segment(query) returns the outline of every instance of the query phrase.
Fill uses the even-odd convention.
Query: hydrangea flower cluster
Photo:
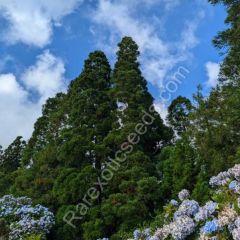
[[[227,171],[219,173],[218,175],[211,178],[209,183],[215,190],[213,197],[217,202],[210,200],[205,205],[200,207],[198,203],[194,200],[191,200],[189,192],[185,189],[178,194],[179,202],[173,199],[169,203],[170,208],[165,208],[174,210],[173,214],[166,213],[165,216],[173,216],[172,221],[168,222],[169,217],[165,219],[164,225],[156,230],[151,235],[149,229],[147,235],[144,234],[145,231],[135,230],[134,235],[134,240],[162,240],[166,239],[183,240],[193,236],[196,237],[190,239],[210,240],[231,239],[240,240],[240,216],[237,215],[240,211],[240,164],[238,164]]]
[[[11,195],[7,195],[0,199],[0,218],[4,219],[8,226],[9,230],[9,240],[18,240],[22,239],[26,236],[29,236],[33,234],[45,236],[50,230],[54,224],[54,215],[46,208],[40,205],[32,206],[32,202],[31,199],[25,197],[15,198]]]
[[[195,216],[199,209],[199,203],[194,200],[189,200],[187,199],[183,201],[176,212],[174,214],[174,220],[176,220],[180,217],[182,216],[186,216],[190,217]]]
[[[175,207],[179,205],[178,201],[177,201],[174,199],[173,198],[170,202],[171,205]]]
[[[233,181],[230,187],[234,187],[239,185],[240,177],[240,164],[236,164],[233,168],[231,168],[227,171],[222,172],[218,174],[218,175],[211,178],[209,184],[213,187],[219,187],[224,186],[230,182],[232,178]]]
[[[165,239],[169,237],[170,236],[174,239],[179,240],[184,239],[195,231],[195,223],[192,217],[197,213],[199,208],[199,204],[196,201],[188,199],[190,195],[188,191],[186,190],[182,190],[179,194],[179,200],[182,201],[180,205],[178,203],[176,200],[171,200],[170,203],[171,205],[176,207],[179,205],[179,207],[174,214],[173,221],[156,230],[156,232],[152,235],[151,236],[149,228],[146,235],[146,230],[142,232],[139,230],[135,230],[134,233],[134,240],[156,240]]]
[[[205,206],[199,208],[199,209],[196,215],[195,216],[195,220],[196,222],[205,221],[212,216],[212,215],[216,210],[218,206],[218,204],[216,202],[210,201],[206,203]]]
[[[180,200],[181,201],[188,199],[190,196],[189,191],[185,189],[183,189],[180,193],[179,191],[178,197]]]
[[[153,240],[151,238],[151,230],[149,228],[145,229],[142,233],[140,230],[135,230],[133,234],[134,238],[134,240],[138,240],[142,239],[151,240],[149,239]]]
[[[210,221],[207,221],[203,227],[201,229],[201,233],[206,234],[204,235],[211,234],[216,232],[220,229],[220,225],[218,220],[216,219],[214,219]]]

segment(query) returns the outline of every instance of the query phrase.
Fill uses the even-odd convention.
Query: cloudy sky
[[[84,60],[91,51],[98,49],[104,50],[112,64],[114,64],[117,44],[124,35],[132,36],[138,44],[142,54],[140,58],[142,71],[149,84],[149,89],[155,99],[156,107],[164,118],[168,102],[163,102],[161,93],[167,89],[171,89],[170,100],[180,94],[190,98],[196,90],[196,86],[201,83],[206,94],[216,83],[221,59],[217,52],[212,45],[211,40],[216,33],[225,27],[223,23],[225,16],[225,11],[221,6],[213,7],[205,0],[67,0],[26,0],[22,1],[16,0],[0,0],[0,117],[0,145],[7,146],[16,136],[20,135],[28,139],[32,131],[34,122],[41,113],[41,107],[47,98],[53,96],[60,91],[65,91],[69,81],[79,75]],[[181,78],[175,85],[167,84],[176,80],[176,75]],[[182,70],[182,75],[175,74]]]

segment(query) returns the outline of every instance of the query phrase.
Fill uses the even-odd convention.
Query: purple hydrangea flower
[[[181,201],[188,199],[189,199],[190,195],[188,190],[184,189],[183,190],[179,192],[178,197],[180,200]]]
[[[177,201],[173,199],[170,201],[170,203],[171,205],[176,207],[177,206],[179,205]]]

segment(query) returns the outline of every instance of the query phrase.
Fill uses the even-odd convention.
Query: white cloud
[[[158,113],[159,113],[161,117],[164,121],[166,124],[166,120],[168,113],[168,109],[167,105],[161,102],[155,102],[154,105],[155,108]]]
[[[0,74],[0,124],[1,128],[0,135],[0,144],[6,147],[16,136],[20,135],[27,139],[29,138],[32,132],[34,123],[36,119],[41,113],[42,103],[49,97],[53,96],[64,88],[64,77],[63,77],[65,70],[62,60],[53,56],[49,51],[45,51],[42,55],[38,56],[36,63],[25,70],[19,80],[17,80],[16,76],[10,73],[8,74]],[[39,93],[39,98],[33,102],[30,100],[32,96],[31,90]],[[21,79],[21,84],[19,83]]]
[[[61,59],[55,57],[47,50],[41,55],[37,57],[37,62],[32,66],[27,69],[22,76],[22,80],[28,90],[32,90],[37,91],[41,98],[41,102],[43,102],[50,96],[54,95],[57,91],[61,91],[65,88],[64,85],[64,78],[63,76],[65,72],[64,64]]]
[[[14,75],[12,74],[4,74],[0,75],[0,94],[3,95],[9,95],[13,97],[15,99],[23,98],[25,94],[25,92],[22,87],[18,84]]]
[[[201,21],[205,16],[205,12],[203,10],[199,10],[197,13],[195,18],[187,21],[183,30],[181,34],[181,38],[178,44],[179,44],[179,47],[180,53],[188,55],[189,51],[190,50],[197,46],[199,42],[198,38],[196,36],[196,32],[199,25]]]
[[[180,4],[180,0],[163,0],[163,1],[165,5],[165,9],[168,10],[169,10],[175,7]]]
[[[217,63],[211,62],[207,62],[205,66],[206,68],[208,78],[207,82],[207,86],[210,87],[216,87],[216,86],[218,82],[218,78],[220,71],[220,65]]]
[[[62,18],[67,15],[74,11],[74,10],[83,0],[41,0],[36,1],[28,0],[21,1],[17,0],[0,0],[0,12],[1,16],[7,20],[8,24],[6,28],[1,29],[1,38],[10,44],[14,44],[20,42],[31,45],[42,47],[49,43],[51,39],[53,26],[55,25],[59,25]]]
[[[32,104],[28,102],[27,97],[28,93],[21,87],[17,81],[15,76],[12,74],[2,74],[0,77],[0,113],[1,111],[0,120],[1,131],[0,134],[0,142],[3,146],[7,146],[16,136],[20,135],[29,136],[31,132],[33,125],[34,121],[39,113],[39,107]]]
[[[150,2],[145,0],[134,2],[123,0],[114,1],[103,0],[99,0],[97,7],[91,16],[91,19],[96,26],[100,26],[101,34],[104,29],[108,31],[110,35],[109,38],[102,38],[98,36],[99,42],[99,47],[103,48],[106,51],[111,51],[111,53],[117,50],[111,46],[116,46],[117,41],[124,36],[131,36],[136,41],[140,48],[142,54],[140,59],[144,75],[148,81],[161,89],[164,83],[169,77],[174,68],[178,65],[191,60],[191,50],[199,43],[195,33],[200,22],[204,15],[204,13],[201,9],[196,11],[196,17],[190,21],[186,21],[185,25],[179,35],[179,40],[175,42],[164,41],[159,30],[159,25],[155,24],[151,17],[144,18],[138,17],[142,15],[138,11],[140,7],[142,7],[141,3],[144,2],[150,6],[154,4],[161,4],[157,7],[167,8],[176,6],[180,2],[176,0],[151,0]],[[162,22],[160,20],[155,22]],[[94,32],[96,35],[96,28]]]
[[[174,8],[180,4],[180,0],[139,0],[134,3],[143,4],[148,7],[153,7],[151,6],[158,5],[160,3],[164,8],[166,10],[170,10]],[[123,0],[126,1],[129,5],[129,0]]]

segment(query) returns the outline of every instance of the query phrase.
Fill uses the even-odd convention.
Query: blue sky
[[[149,83],[149,89],[155,99],[156,108],[164,118],[166,114],[166,108],[170,101],[164,102],[161,93],[167,89],[171,89],[169,96],[173,99],[180,94],[191,98],[198,84],[202,84],[206,95],[216,84],[221,58],[217,51],[212,45],[212,38],[221,30],[225,28],[224,21],[226,13],[222,6],[212,6],[205,0],[75,0],[41,0],[37,1],[27,0],[23,1],[15,0],[0,0],[0,109],[1,113],[0,120],[0,144],[6,147],[16,136],[21,135],[28,139],[32,131],[34,122],[41,113],[41,107],[48,97],[54,96],[58,91],[65,91],[70,80],[78,76],[85,60],[90,52],[99,49],[105,51],[113,67],[117,45],[124,35],[132,36],[139,46],[141,53],[140,61],[143,74]],[[181,83],[171,85],[180,70],[184,70],[180,77]]]

